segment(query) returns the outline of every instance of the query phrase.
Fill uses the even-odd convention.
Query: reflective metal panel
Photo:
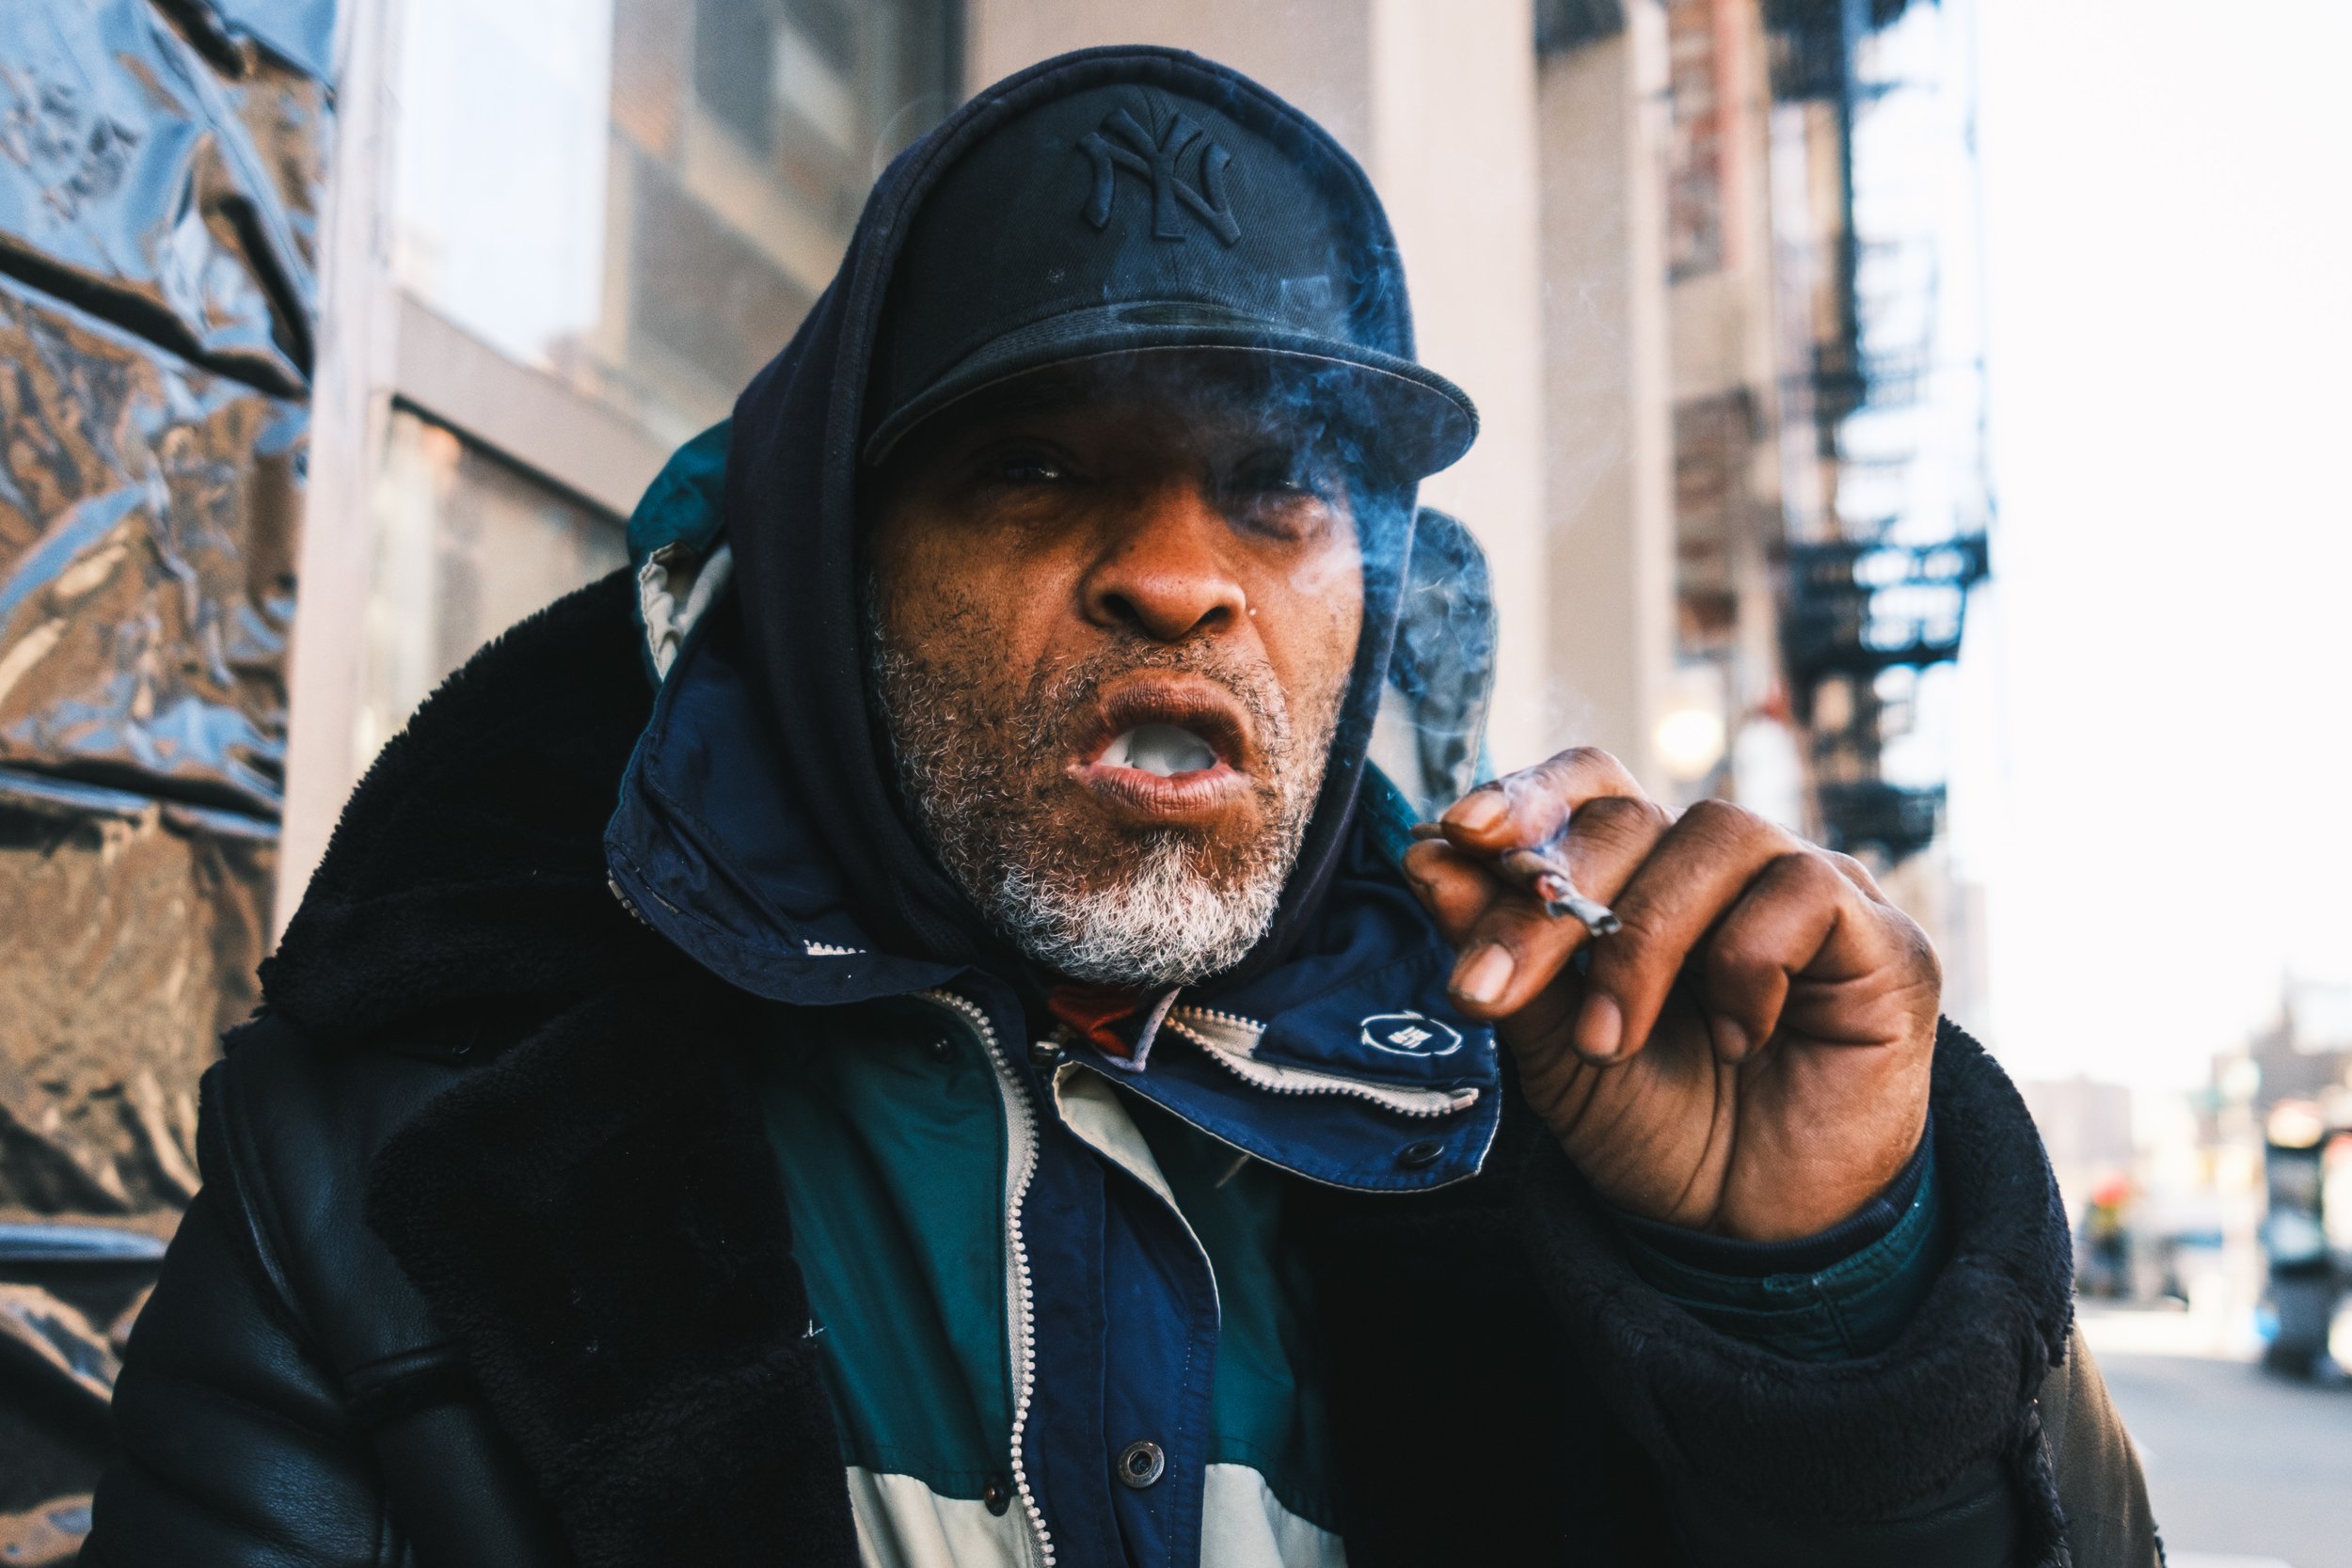
[[[248,1015],[268,935],[286,723],[284,667],[294,610],[294,534],[305,440],[312,291],[331,119],[332,0],[0,0],[0,1560],[66,1562],[88,1526],[88,1490],[112,1450],[105,1412],[116,1365],[180,1209],[196,1191],[196,1087],[223,1029]]]
[[[10,437],[0,451],[0,766],[28,767],[273,816],[279,801],[285,723],[284,657],[293,616],[293,547],[306,410],[192,367],[118,329],[0,280],[0,419]]]
[[[0,268],[124,324],[187,356],[281,392],[297,392],[310,372],[311,275],[305,250],[277,198],[279,190],[241,119],[235,98],[191,45],[144,0],[14,0],[0,32]]]
[[[233,41],[251,40],[307,75],[323,80],[331,76],[331,56],[336,13],[335,0],[166,0],[168,6],[195,17],[200,13],[213,30]]]
[[[301,266],[314,273],[318,264],[316,250],[333,129],[331,88],[324,82],[258,49],[248,51],[240,75],[222,85],[272,186]]]
[[[216,812],[191,812],[140,796],[0,770],[0,1211],[102,1215],[151,1212],[183,1205],[194,1187],[195,1081],[216,1054],[218,1031],[248,1015],[257,995],[253,974],[267,940],[266,900],[276,845],[266,824]]]

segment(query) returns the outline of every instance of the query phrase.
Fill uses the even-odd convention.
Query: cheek
[[[892,647],[917,654],[926,663],[969,665],[1002,673],[1033,659],[1042,605],[1040,584],[1003,550],[990,548],[948,529],[885,528],[876,541],[875,578],[882,630]]]
[[[1301,699],[1313,692],[1334,705],[1341,700],[1353,666],[1361,627],[1363,603],[1360,566],[1353,551],[1335,552],[1270,581],[1252,599],[1262,607],[1257,625],[1269,658],[1287,688]]]

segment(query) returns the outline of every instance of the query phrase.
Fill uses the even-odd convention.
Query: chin
[[[1123,866],[1143,852],[1171,844],[1185,847],[1187,863],[1212,879],[1222,879],[1235,869],[1259,858],[1256,851],[1270,834],[1269,826],[1252,803],[1198,816],[1180,816],[1121,809],[1116,802],[1104,803],[1097,798],[1079,801],[1077,810],[1051,816],[1046,830],[1051,841],[1071,846],[1073,861],[1081,855],[1101,859],[1105,880],[1118,879]]]

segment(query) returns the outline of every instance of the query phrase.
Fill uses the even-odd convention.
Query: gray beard
[[[875,684],[904,794],[935,857],[996,931],[1040,965],[1073,980],[1152,989],[1194,983],[1234,966],[1270,927],[1314,809],[1337,718],[1334,699],[1297,734],[1279,689],[1264,668],[1238,667],[1203,646],[1147,647],[1037,677],[1011,713],[991,712],[987,696],[967,676],[889,644],[874,616]],[[1270,775],[1256,782],[1271,827],[1250,845],[1212,849],[1199,835],[1178,828],[1132,832],[1113,861],[1054,832],[1044,805],[1049,791],[1070,787],[1061,770],[1069,720],[1106,680],[1141,667],[1200,673],[1228,688],[1248,713]]]

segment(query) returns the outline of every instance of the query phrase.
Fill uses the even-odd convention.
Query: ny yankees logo
[[[1202,128],[1180,112],[1168,121],[1157,142],[1123,107],[1106,117],[1100,129],[1082,137],[1077,145],[1092,161],[1093,182],[1084,215],[1097,230],[1108,226],[1116,191],[1116,172],[1122,168],[1152,182],[1154,239],[1182,240],[1186,236],[1178,213],[1179,203],[1189,210],[1229,247],[1240,239],[1240,227],[1227,205],[1224,178],[1232,155],[1215,140],[1204,141],[1197,165],[1197,185],[1184,182],[1178,175],[1178,163],[1192,144],[1205,135]]]

